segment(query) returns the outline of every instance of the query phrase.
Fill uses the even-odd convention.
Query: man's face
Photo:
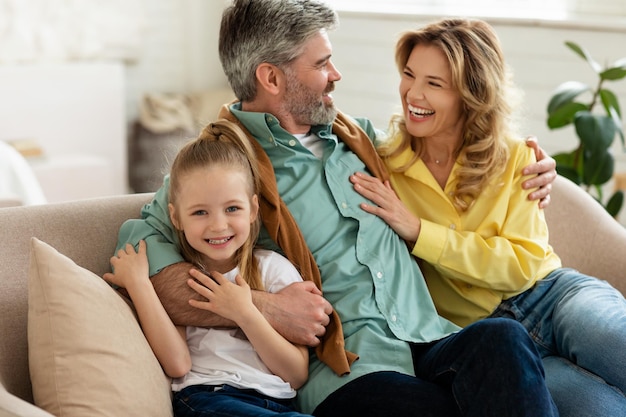
[[[283,108],[284,112],[291,115],[296,125],[312,125],[332,123],[337,113],[331,93],[334,89],[334,82],[341,79],[341,75],[331,61],[332,48],[326,32],[321,32],[306,43],[303,53],[285,69],[286,85]]]

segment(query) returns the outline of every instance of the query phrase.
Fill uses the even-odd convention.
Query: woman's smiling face
[[[407,129],[412,136],[421,138],[454,137],[458,139],[462,138],[462,131],[464,116],[462,112],[463,104],[460,94],[453,85],[451,69],[444,53],[435,46],[417,44],[410,54],[402,74],[399,88]]]

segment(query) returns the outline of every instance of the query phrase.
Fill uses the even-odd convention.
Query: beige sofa
[[[34,406],[33,392],[29,370],[27,323],[28,317],[29,258],[32,245],[31,237],[35,237],[47,243],[82,266],[100,276],[109,269],[108,260],[115,246],[118,228],[125,219],[139,216],[142,205],[150,200],[151,194],[136,194],[107,198],[38,206],[6,208],[0,209],[0,336],[0,416],[49,416],[52,415]],[[626,229],[610,218],[595,201],[571,182],[559,177],[554,186],[551,205],[546,212],[551,232],[551,243],[564,260],[564,264],[609,281],[626,293]],[[136,410],[123,415],[148,415]],[[112,334],[116,333],[116,328],[105,329]],[[38,266],[46,272],[45,263]],[[95,415],[83,410],[82,415]],[[137,368],[135,372],[140,373],[144,370]]]

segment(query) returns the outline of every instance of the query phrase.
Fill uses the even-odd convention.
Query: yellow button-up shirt
[[[511,141],[510,146],[510,158],[504,172],[490,183],[467,211],[459,213],[453,205],[449,194],[453,191],[459,164],[455,164],[444,190],[440,187],[422,160],[418,160],[404,173],[391,173],[391,182],[400,198],[410,210],[422,220],[420,235],[412,251],[413,255],[423,260],[421,265],[431,293],[440,314],[459,325],[464,326],[489,315],[501,301],[529,289],[535,282],[561,266],[561,262],[548,242],[548,230],[543,211],[538,207],[537,202],[528,200],[529,190],[522,189],[521,183],[527,178],[521,175],[522,168],[535,161],[534,152],[521,141]],[[391,171],[409,161],[413,151],[408,150],[386,162]]]

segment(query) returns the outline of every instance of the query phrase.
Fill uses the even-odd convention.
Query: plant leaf
[[[601,65],[593,59],[586,49],[580,46],[575,43],[570,41],[566,41],[565,44],[572,50],[587,61],[595,72],[599,74],[602,70]]]
[[[623,151],[626,152],[626,141],[624,132],[621,126],[621,125],[617,127],[617,132],[621,140]]]
[[[561,84],[555,89],[548,105],[548,114],[551,114],[562,106],[563,106],[571,102],[579,95],[584,92],[593,91],[591,87],[584,83],[576,81],[569,81]]]
[[[576,114],[574,121],[576,132],[585,149],[589,152],[596,154],[608,149],[611,145],[614,139],[616,132],[616,127],[613,119],[607,116],[593,114],[587,111],[581,111]]]
[[[613,195],[608,201],[605,207],[607,211],[611,216],[616,217],[623,205],[624,199],[624,192],[621,190],[617,190]]]
[[[552,155],[553,159],[554,158],[557,165],[572,166],[574,166],[575,158],[576,151],[572,151],[568,152],[563,152]]]
[[[618,80],[626,77],[626,56],[614,62],[612,66],[604,70],[600,75],[601,79],[606,80]]]
[[[626,77],[626,67],[614,67],[606,69],[599,74],[601,79],[604,80],[619,80],[625,77]]]
[[[582,184],[582,180],[581,178],[576,171],[576,170],[570,167],[565,166],[561,166],[557,164],[556,169],[558,174],[570,180],[578,185]]]
[[[610,116],[614,122],[616,129],[622,143],[622,147],[626,147],[626,142],[624,132],[622,125],[621,116],[621,111],[619,103],[614,93],[610,90],[602,89],[599,93],[601,100],[606,111]]]
[[[557,173],[569,179],[578,185],[580,185],[582,181],[581,175],[576,168],[577,165],[581,165],[576,163],[576,155],[578,154],[577,150],[573,150],[575,151],[559,153],[552,156],[555,160]]]
[[[588,106],[581,103],[575,102],[571,102],[561,106],[550,114],[547,121],[548,126],[550,129],[554,129],[562,127],[571,124],[574,120],[577,113],[581,111],[587,111]]]
[[[619,120],[621,117],[621,111],[620,107],[619,102],[616,96],[612,91],[605,89],[601,89],[599,92],[600,97],[606,111],[609,115],[613,116],[613,108],[618,118],[616,122],[619,126]]]
[[[596,196],[593,197],[596,199],[602,206],[603,204],[602,202],[603,198],[603,190],[601,185],[594,185],[593,188],[596,192]]]
[[[602,185],[612,178],[614,170],[614,159],[610,151],[606,149],[595,152],[585,152],[584,163],[583,183],[590,185]]]

